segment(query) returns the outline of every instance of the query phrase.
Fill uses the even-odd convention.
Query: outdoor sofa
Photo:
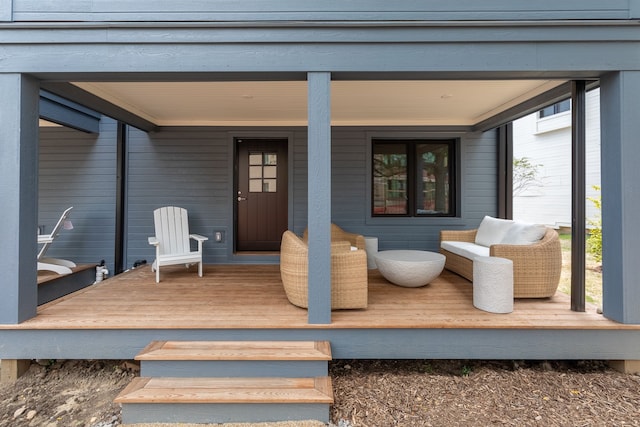
[[[473,282],[473,259],[477,256],[491,256],[513,260],[514,298],[546,298],[554,295],[559,283],[562,265],[561,247],[557,232],[550,227],[494,218],[486,216],[477,229],[467,230],[440,230],[440,252],[446,257],[445,268]]]

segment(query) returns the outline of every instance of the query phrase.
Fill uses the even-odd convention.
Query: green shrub
[[[599,212],[596,218],[589,219],[588,223],[591,227],[589,231],[589,235],[586,242],[587,244],[587,252],[592,255],[595,261],[599,263],[602,261],[602,221],[600,211],[601,213],[601,194],[596,197],[591,197],[587,198],[592,202]],[[596,191],[600,191],[600,187],[594,185],[593,187]]]

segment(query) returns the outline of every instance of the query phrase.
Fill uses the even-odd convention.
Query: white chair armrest
[[[53,236],[49,235],[38,235],[38,244],[51,243],[54,241]]]
[[[158,240],[155,236],[153,237],[149,237],[148,240],[149,244],[154,246],[158,246],[160,242]]]
[[[190,238],[198,241],[201,242],[208,240],[208,237],[203,236],[198,234],[190,234],[189,236]]]

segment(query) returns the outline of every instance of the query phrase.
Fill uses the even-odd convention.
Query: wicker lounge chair
[[[332,310],[339,309],[358,309],[367,307],[368,288],[366,251],[358,249],[352,252],[351,245],[348,241],[337,241],[332,243],[331,256],[331,300]],[[299,307],[308,308],[308,244],[294,233],[288,230],[283,233],[280,256],[280,268],[282,280],[287,297],[291,303]]]
[[[550,297],[554,295],[558,287],[562,265],[561,248],[557,231],[547,227],[545,234],[539,242],[528,245],[498,244],[491,245],[489,255],[513,260],[514,292],[514,298],[541,298]],[[440,253],[446,256],[445,268],[473,281],[473,260],[450,252],[440,247]],[[448,241],[475,242],[477,229],[472,230],[440,230],[440,241]]]
[[[352,247],[356,247],[360,250],[365,250],[365,240],[364,236],[355,233],[351,233],[344,230],[340,227],[332,223],[331,226],[331,242],[348,241]],[[306,242],[308,238],[308,229],[305,229],[303,236],[303,240]]]

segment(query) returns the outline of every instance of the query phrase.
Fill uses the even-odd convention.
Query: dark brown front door
[[[250,139],[238,138],[236,142],[236,251],[278,251],[280,247],[281,237],[288,226],[287,161],[287,139]]]

